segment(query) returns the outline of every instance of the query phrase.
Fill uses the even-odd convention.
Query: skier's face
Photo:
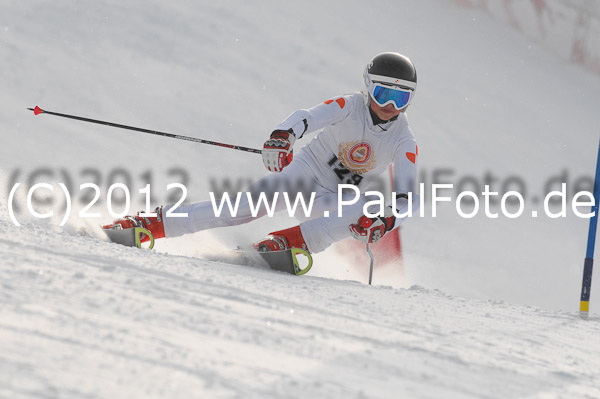
[[[390,103],[383,107],[379,106],[376,102],[371,99],[370,104],[371,108],[376,115],[382,120],[386,121],[391,119],[403,112],[406,108],[400,110],[396,110],[393,104]]]

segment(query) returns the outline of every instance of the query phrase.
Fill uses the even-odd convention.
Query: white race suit
[[[312,213],[306,217],[298,208],[295,215],[302,221],[300,228],[309,250],[313,253],[320,252],[336,241],[351,237],[348,226],[356,222],[363,213],[363,205],[375,199],[362,194],[356,204],[344,206],[338,213],[338,185],[351,184],[362,190],[370,180],[388,170],[388,165],[393,164],[394,187],[395,197],[386,199],[386,203],[396,208],[398,214],[406,214],[409,209],[415,212],[419,203],[415,190],[417,170],[418,147],[405,113],[387,122],[375,124],[362,93],[358,92],[328,100],[309,109],[297,110],[277,126],[276,130],[292,130],[298,140],[308,132],[320,130],[311,141],[295,155],[292,163],[279,173],[270,173],[252,184],[248,190],[255,200],[252,204],[245,195],[241,195],[235,216],[225,204],[217,217],[211,200],[181,205],[176,209],[176,213],[189,213],[187,218],[164,217],[165,237],[172,237],[217,227],[231,226],[249,222],[268,213],[266,206],[260,206],[258,213],[252,214],[253,208],[256,212],[256,200],[261,192],[265,192],[265,198],[274,201],[276,193],[279,193],[274,204],[276,211],[287,209],[282,193],[288,193],[289,203],[293,204],[297,193],[302,193],[307,204],[311,193],[315,193]],[[357,197],[353,189],[344,194],[344,199]],[[407,217],[403,216],[396,219],[395,228]],[[163,216],[170,207],[165,206]],[[407,199],[412,197],[412,205]]]

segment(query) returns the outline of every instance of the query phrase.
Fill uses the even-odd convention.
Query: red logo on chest
[[[369,161],[371,154],[371,148],[369,144],[362,142],[352,146],[349,152],[349,156],[352,162],[359,164],[363,164]]]

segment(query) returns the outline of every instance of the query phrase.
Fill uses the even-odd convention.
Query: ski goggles
[[[375,83],[371,91],[371,97],[379,106],[383,107],[392,102],[396,110],[400,110],[404,108],[408,105],[413,94],[413,90],[403,89],[399,87],[387,86]]]

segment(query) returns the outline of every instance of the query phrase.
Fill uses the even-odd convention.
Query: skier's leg
[[[303,215],[297,215],[297,219],[304,220],[301,224],[287,229],[273,232],[253,245],[260,251],[277,251],[292,248],[299,248],[307,250],[312,253],[320,252],[336,241],[346,238],[351,237],[348,226],[356,221],[363,213],[363,205],[367,200],[364,195],[359,196],[358,201],[354,204],[342,207],[340,215],[337,205],[339,200],[337,193],[321,190],[317,190],[318,196],[314,203],[312,214],[308,217],[300,217]],[[357,197],[355,193],[342,195],[342,201],[349,202]]]
[[[316,181],[310,167],[302,160],[298,159],[287,167],[280,173],[272,173],[263,177],[251,185],[247,192],[240,193],[239,204],[235,209],[236,198],[231,198],[231,204],[237,212],[232,213],[227,204],[223,204],[220,216],[216,216],[212,201],[204,201],[188,204],[182,204],[176,209],[175,213],[187,213],[188,217],[164,217],[165,237],[174,237],[207,229],[243,224],[266,215],[268,212],[264,202],[260,202],[260,208],[258,205],[261,192],[269,207],[276,212],[285,208],[286,204],[283,197],[283,193],[287,193],[292,204],[296,194],[302,192],[307,202],[311,192],[315,190]],[[163,214],[165,215],[172,206],[165,206]],[[220,205],[220,200],[216,200],[216,205]],[[250,200],[246,194],[250,192]]]
[[[329,205],[333,202],[334,208],[329,210],[329,216],[312,219],[304,222],[299,225],[303,237],[311,253],[317,253],[323,251],[332,244],[338,241],[351,237],[349,229],[349,225],[356,222],[359,217],[363,215],[363,208],[366,201],[374,199],[361,195],[359,200],[354,204],[341,207],[340,212],[338,212],[337,205],[337,194],[330,194],[328,197],[324,196],[322,200],[328,200]],[[369,210],[376,212],[375,208]]]

